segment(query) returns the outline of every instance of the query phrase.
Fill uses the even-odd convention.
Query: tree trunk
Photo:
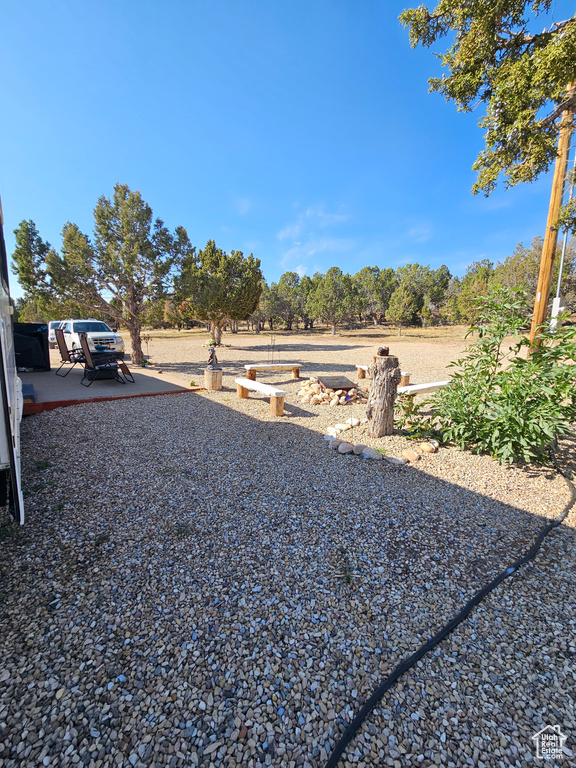
[[[132,351],[131,352],[131,362],[136,365],[141,365],[143,358],[142,346],[141,342],[140,333],[141,328],[138,320],[132,320],[129,325],[129,330],[130,334]]]
[[[336,335],[336,325],[337,324],[333,323],[331,325],[331,331],[332,335]]]
[[[401,375],[397,356],[377,356],[369,371],[372,377],[372,384],[369,395],[366,414],[368,419],[368,434],[372,437],[379,437],[393,434],[394,424],[394,404]]]
[[[401,335],[401,324],[399,324],[398,333],[399,338]]]
[[[217,347],[221,345],[222,331],[222,326],[217,323],[212,323],[212,337],[216,343]]]

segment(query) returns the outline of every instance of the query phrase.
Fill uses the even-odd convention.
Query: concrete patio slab
[[[204,389],[201,387],[183,388],[181,377],[160,372],[161,369],[136,367],[126,362],[136,382],[123,384],[111,379],[97,379],[88,387],[82,386],[83,368],[78,364],[64,377],[55,375],[60,363],[58,354],[51,350],[51,360],[52,370],[18,372],[23,384],[31,384],[34,388],[34,402],[24,402],[24,416],[45,410],[94,401],[184,393]]]

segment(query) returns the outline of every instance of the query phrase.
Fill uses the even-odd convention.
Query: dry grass
[[[376,327],[370,326],[348,329],[340,328],[334,336],[326,326],[306,331],[299,329],[288,331],[284,329],[264,330],[259,334],[242,330],[234,334],[227,331],[223,336],[223,344],[233,343],[234,339],[249,337],[263,338],[274,336],[278,338],[293,338],[303,336],[312,338],[321,337],[329,337],[335,339],[347,338],[372,340],[379,343],[385,339],[392,343],[397,340],[402,341],[428,341],[434,343],[442,343],[446,341],[463,341],[469,327],[462,325],[438,326],[426,328],[409,327],[403,328],[400,337],[397,329],[391,326],[382,326]],[[174,329],[157,329],[145,331],[144,335],[148,335],[153,340],[192,339],[206,341],[212,337],[203,327],[186,330],[178,331]]]

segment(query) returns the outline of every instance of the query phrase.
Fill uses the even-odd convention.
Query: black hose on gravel
[[[366,718],[387,692],[402,675],[413,667],[417,662],[438,645],[446,637],[453,632],[460,623],[465,620],[475,607],[504,580],[510,576],[523,565],[529,562],[538,552],[545,537],[555,528],[562,524],[576,500],[576,489],[565,473],[560,470],[553,452],[551,451],[552,462],[557,470],[564,478],[571,492],[571,499],[561,514],[555,520],[544,527],[527,553],[520,557],[509,567],[476,593],[455,617],[424,645],[407,659],[399,664],[380,686],[376,689],[350,724],[332,752],[326,764],[326,768],[335,768],[348,745],[352,740]]]

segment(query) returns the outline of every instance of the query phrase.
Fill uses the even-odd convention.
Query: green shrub
[[[477,333],[477,339],[468,349],[465,355],[453,365],[458,368],[449,385],[436,393],[429,402],[435,410],[433,425],[442,432],[444,439],[477,453],[489,453],[501,462],[523,461],[528,463],[549,461],[548,450],[554,439],[571,432],[571,425],[576,419],[576,327],[568,326],[551,330],[544,327],[540,329],[541,344],[527,356],[521,354],[530,343],[523,335],[517,344],[504,349],[503,342],[508,336],[519,336],[526,325],[527,310],[524,292],[496,286],[487,297],[479,298],[480,322],[469,330],[468,334]]]

